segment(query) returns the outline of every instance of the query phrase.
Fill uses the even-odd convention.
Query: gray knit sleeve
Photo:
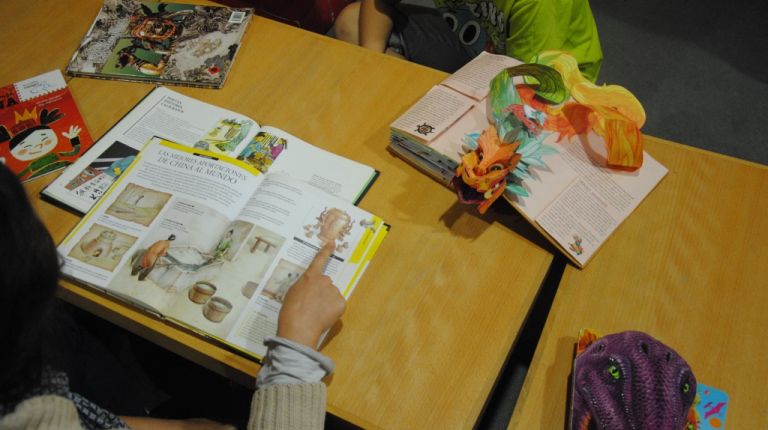
[[[272,430],[290,429],[301,430],[318,430],[324,428],[326,404],[326,386],[321,382],[315,383],[287,384],[274,385],[260,388],[254,394],[252,401],[248,430],[255,430],[267,429]]]

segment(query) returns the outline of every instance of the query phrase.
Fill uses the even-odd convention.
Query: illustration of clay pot
[[[241,289],[241,292],[243,296],[250,299],[253,295],[259,284],[255,282],[254,282],[249,281],[245,283]]]
[[[97,237],[92,239],[89,241],[81,243],[80,248],[83,253],[90,257],[97,258],[102,255],[108,254],[112,249],[113,243],[116,238],[116,232],[109,230],[103,230]]]
[[[345,212],[336,208],[332,208],[325,213],[323,217],[318,238],[324,241],[334,241],[339,239],[348,233],[351,226],[351,217]]]
[[[114,261],[118,261],[125,253],[128,249],[128,247],[120,245],[121,246],[114,246],[111,252],[111,257]]]
[[[209,282],[203,281],[197,281],[190,289],[188,294],[188,298],[193,302],[199,304],[204,304],[209,301],[209,300],[217,290],[216,286]]]
[[[232,304],[228,300],[218,297],[212,297],[203,307],[203,314],[205,318],[213,322],[221,322],[232,309]]]

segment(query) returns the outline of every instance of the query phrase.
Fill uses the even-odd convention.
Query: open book
[[[253,13],[252,9],[247,8],[237,9],[224,6],[206,6],[189,4],[127,0],[106,0],[70,61],[67,70],[69,75],[111,79],[157,82],[161,83],[220,88],[224,83]]]
[[[259,357],[264,355],[263,337],[276,334],[277,317],[285,294],[310,263],[321,246],[328,241],[335,241],[336,249],[325,271],[345,298],[349,297],[388,230],[382,219],[300,180],[279,172],[263,174],[245,161],[155,138],[147,145],[106,194],[58,246],[65,261],[62,273],[74,280],[96,288]]]
[[[0,163],[4,163],[22,181],[30,180],[66,167],[75,161],[93,145],[93,141],[64,78],[59,70],[53,70],[0,88]]]
[[[667,169],[645,152],[642,167],[632,172],[605,168],[606,151],[602,138],[593,133],[559,140],[556,133],[547,136],[539,147],[545,149],[544,155],[531,162],[527,167],[529,176],[522,182],[519,194],[504,196],[516,209],[579,267],[583,267],[618,226],[654,188],[667,173]],[[449,187],[461,162],[462,155],[467,152],[464,146],[468,135],[485,130],[489,124],[489,82],[504,69],[521,64],[518,60],[505,56],[483,53],[433,89],[391,124],[390,150],[429,175]]]
[[[146,142],[154,136],[160,137],[189,146],[239,158],[262,171],[282,171],[353,203],[360,199],[379,174],[375,169],[315,147],[277,128],[261,126],[251,118],[183,95],[164,87],[157,87],[152,91],[96,142],[92,148],[41,192],[43,197],[82,213],[87,212],[131,162]]]

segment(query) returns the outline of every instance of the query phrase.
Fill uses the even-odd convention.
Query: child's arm
[[[393,8],[389,1],[383,0],[362,0],[360,7],[359,22],[359,28],[360,46],[380,52],[384,52],[393,26],[391,15]]]

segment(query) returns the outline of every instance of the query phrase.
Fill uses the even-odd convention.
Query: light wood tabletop
[[[173,87],[180,92],[250,116],[262,124],[277,126],[313,144],[377,168],[382,173],[359,206],[384,218],[393,227],[353,294],[340,324],[334,329],[322,351],[337,362],[337,370],[328,383],[328,406],[330,413],[367,428],[466,428],[475,425],[551,262],[553,256],[521,218],[504,211],[480,218],[473,209],[457,204],[455,195],[388,152],[389,123],[447,75],[443,73],[257,17],[251,24],[224,89],[213,90]],[[241,382],[250,383],[259,365],[87,289],[65,282],[62,297],[184,356]],[[0,71],[0,81],[9,82],[59,67],[63,68],[102,2],[94,0],[71,3],[44,1],[29,11],[18,0],[0,4],[0,36],[9,41],[19,37],[6,31],[17,15],[45,10],[45,20],[60,16],[73,24],[69,28],[36,29],[37,40],[29,41],[24,53],[13,52],[12,62],[26,65],[22,72]],[[99,137],[149,91],[151,85],[78,78],[68,82],[92,135]],[[38,199],[37,193],[54,175],[27,184],[28,193],[57,242],[70,230],[78,218]],[[39,54],[46,38],[58,39],[59,51],[41,60]]]
[[[586,269],[566,268],[509,426],[510,429],[566,429],[569,394],[567,390],[577,334],[581,328],[590,328],[603,335],[628,330],[644,331],[671,347],[687,360],[699,382],[724,390],[730,397],[725,426],[730,429],[768,428],[765,406],[768,402],[768,387],[763,383],[768,377],[768,342],[763,330],[768,326],[768,263],[768,167],[653,138],[646,138],[647,151],[669,169],[669,174],[608,241]]]

